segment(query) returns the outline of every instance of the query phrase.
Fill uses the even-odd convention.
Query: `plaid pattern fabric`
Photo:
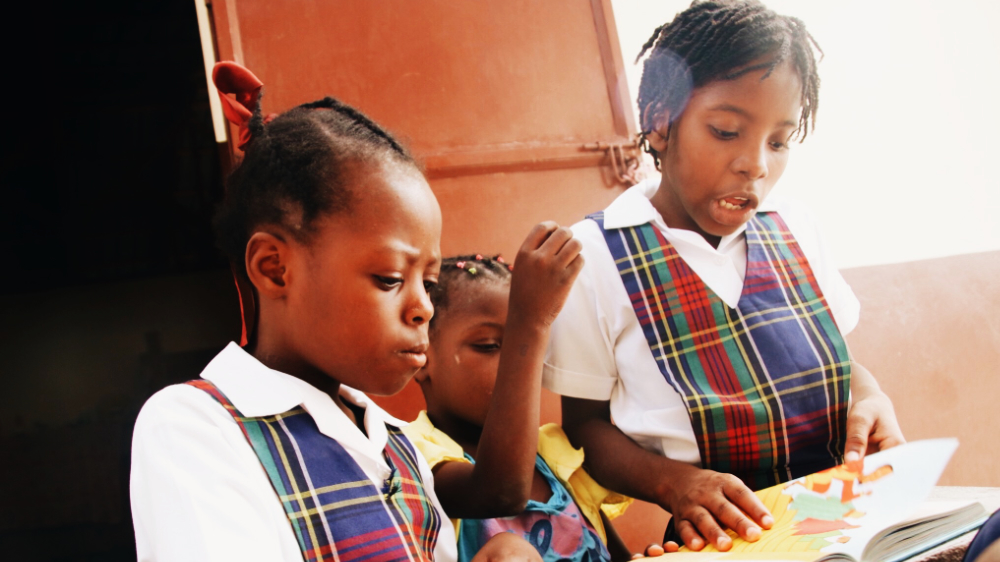
[[[846,346],[801,249],[777,213],[759,213],[746,225],[747,267],[743,291],[736,309],[728,307],[693,271],[652,224],[605,230],[602,212],[590,216],[602,229],[651,350],[664,378],[685,400],[705,468],[734,474],[756,490],[841,463],[845,441],[850,364]]]
[[[320,433],[311,417],[300,406],[276,416],[245,418],[210,381],[197,380],[186,383],[208,393],[232,415],[257,455],[279,498],[295,533],[306,562],[323,561],[357,562],[366,560],[391,561],[432,561],[441,518],[425,493],[418,467],[415,449],[398,428],[387,426],[389,437],[383,456],[393,471],[378,490],[337,441]]]

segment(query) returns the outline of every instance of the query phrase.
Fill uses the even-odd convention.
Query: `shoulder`
[[[178,384],[163,388],[148,399],[141,409],[137,419],[135,428],[136,434],[163,430],[170,428],[204,426],[235,425],[235,421],[222,405],[206,392],[189,384]]]
[[[460,462],[467,463],[471,462],[464,455],[464,451],[460,445],[443,432],[433,426],[425,411],[421,411],[417,419],[402,428],[403,433],[415,445],[427,462],[431,469],[442,463],[449,462]]]
[[[175,457],[178,462],[185,459],[192,460],[194,455],[219,457],[231,453],[234,446],[238,448],[243,447],[245,439],[235,420],[227,410],[205,391],[186,384],[181,384],[164,388],[152,396],[142,408],[134,425],[132,451],[134,472],[152,469],[166,457]]]
[[[839,271],[831,251],[820,231],[818,224],[806,206],[790,198],[776,197],[772,196],[767,199],[768,210],[777,212],[799,246],[808,263],[841,331],[845,335],[854,329],[858,322],[860,313],[860,304],[856,296]]]

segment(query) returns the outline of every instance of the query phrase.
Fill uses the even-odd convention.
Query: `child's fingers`
[[[575,238],[571,238],[561,248],[556,255],[559,260],[559,263],[564,267],[568,267],[579,257],[583,247],[581,242]]]
[[[753,542],[757,541],[761,535],[761,528],[752,521],[732,503],[726,502],[724,505],[720,506],[715,514],[716,518],[725,526],[736,531],[738,535],[747,540]]]
[[[666,553],[674,553],[679,551],[679,546],[677,542],[672,541],[668,541],[663,544],[663,547]]]
[[[678,519],[675,527],[683,543],[692,550],[699,551],[705,547],[705,541],[699,531],[692,522],[686,519]]]
[[[726,523],[746,540],[755,541],[760,537],[761,528],[770,529],[774,522],[773,517],[758,496],[751,491],[743,482],[734,477],[724,488],[724,492],[742,521],[738,524],[742,527]]]
[[[563,249],[565,245],[573,239],[572,231],[566,227],[558,227],[551,232],[538,249],[545,254],[555,256]]]
[[[528,234],[522,244],[520,252],[529,252],[538,249],[549,238],[551,233],[559,228],[559,225],[553,221],[544,221],[535,225]]]
[[[649,544],[645,549],[645,556],[647,557],[662,556],[665,552],[664,548],[660,545],[656,544]]]
[[[849,413],[847,424],[847,438],[845,446],[845,461],[848,463],[856,463],[866,454],[868,447],[868,438],[871,432],[874,420],[863,408],[858,408],[856,404]]]

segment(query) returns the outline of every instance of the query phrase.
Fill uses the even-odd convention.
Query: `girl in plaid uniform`
[[[550,325],[558,313],[582,264],[579,243],[573,239],[568,229],[542,223],[531,232],[520,249],[513,275],[501,258],[468,255],[444,259],[439,283],[431,293],[436,313],[431,322],[428,361],[416,376],[427,402],[427,410],[404,430],[434,469],[437,492],[458,533],[459,560],[469,560],[485,541],[500,533],[515,533],[526,538],[546,561],[608,561],[610,556],[602,507],[613,517],[622,512],[630,501],[599,486],[581,468],[583,453],[571,446],[561,429],[553,423],[538,430],[542,363]],[[631,558],[618,540],[617,559]]]
[[[726,527],[753,541],[774,521],[750,491],[819,470],[903,442],[892,406],[869,372],[851,360],[843,337],[857,322],[859,302],[831,263],[808,218],[793,206],[767,195],[784,170],[791,141],[804,138],[814,122],[818,88],[813,40],[800,20],[774,14],[756,1],[699,1],[656,30],[639,55],[647,54],[638,101],[645,145],[663,176],[625,191],[609,208],[572,227],[584,247],[585,267],[553,328],[543,384],[563,396],[563,423],[572,441],[588,450],[588,468],[602,485],[656,503],[669,511],[680,539],[696,551],[709,544],[726,551],[732,545]]]
[[[149,399],[139,416],[134,431],[131,495],[139,560],[365,560],[454,561],[455,536],[435,496],[429,466],[399,429],[403,425],[369,401],[363,392],[390,394],[399,390],[426,361],[428,323],[433,312],[428,293],[439,275],[440,210],[432,192],[410,155],[384,130],[355,109],[329,98],[297,107],[277,117],[264,119],[257,104],[261,84],[248,70],[231,63],[219,63],[214,76],[230,119],[240,124],[244,158],[230,178],[217,222],[220,244],[231,257],[237,277],[250,284],[256,305],[246,316],[259,320],[244,348],[231,343],[203,371],[201,380],[166,388]],[[510,536],[486,545],[483,556],[538,557],[525,541]]]

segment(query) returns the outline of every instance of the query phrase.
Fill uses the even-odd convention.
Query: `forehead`
[[[507,306],[510,287],[509,280],[500,278],[490,277],[475,278],[470,274],[464,271],[459,271],[456,278],[449,284],[448,293],[447,307],[437,312],[443,317],[448,316],[448,322],[443,325],[460,321],[472,324],[485,321],[498,321],[502,324],[505,320],[507,312]]]
[[[802,104],[802,80],[794,66],[788,59],[778,64],[768,75],[768,69],[764,68],[752,71],[730,80],[722,79],[712,81],[694,90],[685,112],[690,111],[716,111],[732,113],[748,118],[766,121],[790,121],[792,126],[797,126]]]
[[[348,245],[359,254],[372,255],[379,253],[390,254],[410,254],[415,258],[440,260],[441,213],[436,198],[422,175],[412,165],[392,162],[370,163],[359,162],[348,167],[345,179],[351,192],[351,203],[347,209],[322,219],[320,236],[326,244]]]

